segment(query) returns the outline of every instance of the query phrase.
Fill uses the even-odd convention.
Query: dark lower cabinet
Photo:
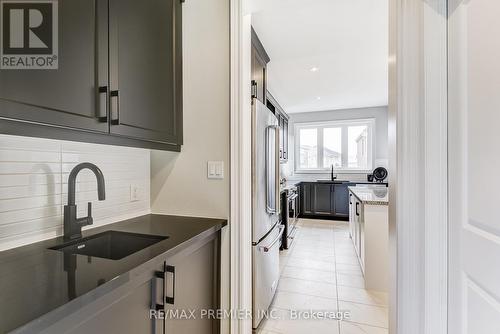
[[[349,218],[349,192],[348,187],[356,184],[350,183],[346,184],[336,184],[332,187],[334,188],[333,195],[333,214],[337,217],[342,217]]]
[[[315,215],[326,215],[328,216],[332,214],[333,210],[333,186],[329,184],[316,184],[312,187],[313,191],[312,197],[313,199],[313,211]]]
[[[179,151],[182,140],[182,0],[58,0],[58,69],[22,70],[0,70],[0,133],[141,147]]]
[[[349,198],[348,187],[354,185],[354,183],[345,183],[339,184],[315,182],[302,182],[300,186],[300,206],[301,210],[300,215],[304,217],[317,217],[343,219],[349,217]]]
[[[180,313],[184,310],[195,310],[196,315],[196,319],[167,319],[165,322],[165,333],[187,333],[210,334],[219,333],[218,322],[206,314],[202,315],[202,311],[213,310],[219,303],[219,296],[218,279],[214,273],[214,267],[218,267],[217,262],[218,258],[216,245],[212,242],[207,244],[190,254],[188,258],[181,256],[173,259],[167,260],[166,264],[175,268],[175,289],[173,286],[174,282],[173,275],[167,275],[166,286],[166,295],[174,297],[171,304],[166,304],[166,312],[172,314]]]
[[[220,322],[202,311],[215,310],[220,306],[220,274],[220,239],[218,233],[197,242],[174,256],[166,258],[164,262],[152,268],[150,272],[140,276],[136,276],[126,286],[118,288],[48,329],[42,333],[62,333],[81,334],[96,333],[119,334],[157,334],[180,333],[215,334],[220,333]],[[150,317],[150,311],[156,309],[165,309],[165,318]],[[195,319],[185,319],[191,309],[195,313]]]
[[[313,215],[314,213],[314,202],[312,198],[313,194],[314,183],[301,183],[300,188],[300,207],[300,215]]]
[[[78,334],[99,333],[145,333],[150,334],[162,333],[161,328],[163,325],[161,320],[150,319],[149,315],[149,311],[151,296],[152,282],[148,280],[122,296],[122,298],[112,303],[90,319],[78,325],[73,329],[66,333]]]

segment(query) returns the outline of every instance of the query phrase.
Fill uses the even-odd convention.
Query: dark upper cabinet
[[[110,44],[110,103],[111,133],[136,138],[178,144],[182,143],[182,28],[181,0],[148,0],[147,2],[134,0],[110,0],[109,26]]]
[[[0,70],[0,133],[32,136],[179,151],[182,140],[182,8],[181,0],[66,0],[58,2],[59,32],[59,67],[55,70]]]
[[[252,27],[251,35],[252,49],[251,53],[252,89],[252,97],[256,98],[260,101],[266,106],[267,79],[267,64],[270,60],[270,59],[256,33]]]
[[[268,92],[266,93],[267,99],[267,107],[276,115],[280,129],[280,138],[279,153],[280,161],[283,163],[288,162],[288,116],[281,106],[279,104],[275,98]]]
[[[289,150],[288,129],[288,119],[286,118],[284,118],[282,133],[283,131],[283,161],[288,161],[289,154]]]
[[[106,114],[106,101],[100,104],[99,86],[107,87],[108,81],[107,17],[108,13],[107,1],[98,0],[94,1],[70,0],[58,1],[59,25],[58,52],[59,64],[57,70],[0,70],[0,117],[57,126],[103,132],[108,132],[108,125],[105,118]]]

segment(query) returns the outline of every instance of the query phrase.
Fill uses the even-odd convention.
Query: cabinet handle
[[[162,293],[162,300],[166,299],[165,298],[165,283],[164,285],[165,277],[165,273],[162,271],[155,271],[155,279],[161,279],[162,281],[163,292]],[[158,304],[156,301],[156,292],[153,293],[152,307],[157,311],[165,311],[165,307],[164,304]],[[153,290],[156,291],[156,290],[157,289]]]
[[[168,273],[172,274],[172,287],[171,292],[172,290],[172,296],[165,296],[165,303],[172,305],[174,305],[175,301],[175,276],[176,278],[175,272],[175,268],[176,267],[167,265],[165,269],[166,269],[166,273]]]
[[[356,208],[355,206],[356,213],[355,211],[357,217],[358,216],[359,216],[358,208],[359,206],[359,202],[356,202]]]
[[[119,125],[120,106],[119,91],[120,90],[113,90],[115,91],[110,91],[110,103],[111,123],[113,125]]]
[[[108,94],[108,87],[106,86],[100,86],[98,90],[98,113],[97,117],[100,122],[107,122],[108,119],[107,114]]]

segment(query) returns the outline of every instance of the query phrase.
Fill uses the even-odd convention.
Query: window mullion
[[[324,141],[323,130],[325,128],[321,127],[318,127],[317,130],[317,158],[318,156],[317,164],[317,168],[321,169],[324,168],[323,163],[324,165],[324,160],[323,156],[324,150],[323,145]]]
[[[341,144],[342,150],[341,158],[342,164],[342,169],[347,169],[348,167],[348,126],[344,124],[341,128],[341,136],[342,140]]]

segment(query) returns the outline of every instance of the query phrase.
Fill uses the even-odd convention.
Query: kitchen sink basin
[[[57,250],[69,254],[76,254],[115,260],[118,260],[123,258],[168,238],[167,236],[163,236],[140,234],[116,231],[108,231],[88,237],[79,239],[60,245],[48,249]]]
[[[348,183],[351,181],[343,181],[333,180],[335,181],[329,180],[318,180],[315,182],[322,183],[328,183],[339,184]]]

